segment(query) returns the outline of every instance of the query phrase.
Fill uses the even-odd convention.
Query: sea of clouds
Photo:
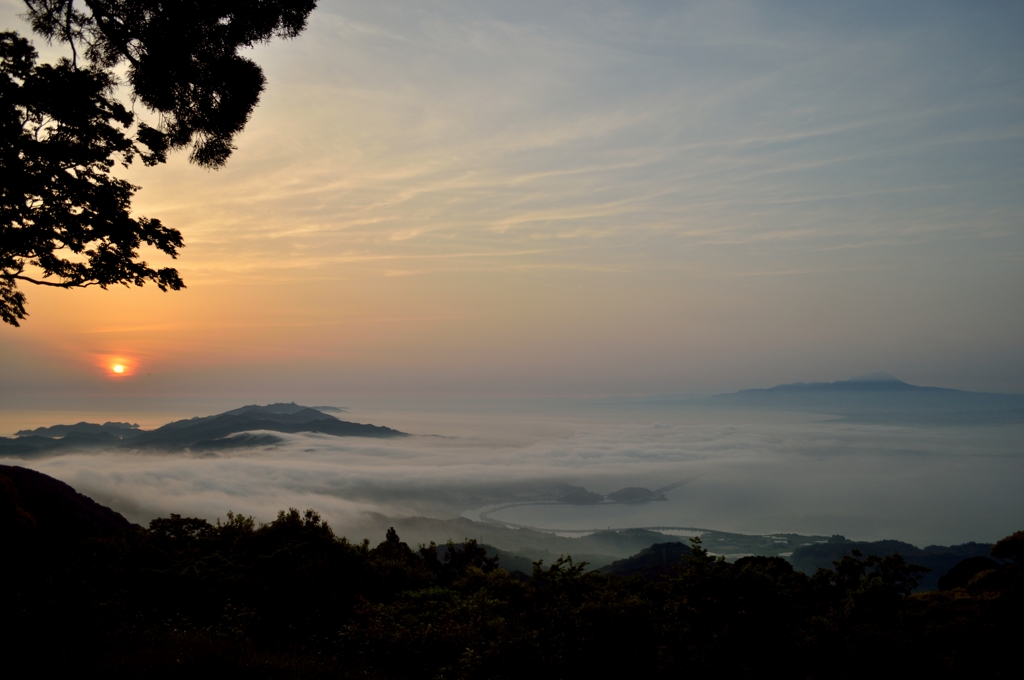
[[[315,508],[341,533],[357,532],[365,512],[392,516],[479,517],[479,509],[546,495],[565,482],[605,494],[629,485],[656,489],[680,481],[687,482],[667,493],[667,501],[636,505],[520,505],[493,513],[491,517],[511,523],[562,530],[664,526],[696,527],[747,533],[843,534],[858,539],[896,538],[919,544],[992,541],[1024,527],[1024,499],[1018,489],[1024,474],[1024,426],[913,428],[860,424],[796,414],[621,412],[607,409],[556,416],[466,417],[460,429],[458,417],[406,419],[426,434],[386,441],[310,434],[283,435],[279,446],[239,450],[214,457],[128,452],[80,453],[28,461],[9,459],[3,463],[25,465],[55,477],[139,523],[171,513],[217,519],[231,510],[268,522],[284,507]]]

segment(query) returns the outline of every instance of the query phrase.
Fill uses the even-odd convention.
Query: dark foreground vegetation
[[[972,558],[949,573],[941,591],[911,595],[921,571],[899,557],[849,556],[808,578],[779,557],[748,557],[731,564],[708,555],[697,540],[677,557],[682,561],[655,577],[600,575],[567,558],[533,567],[532,574],[508,573],[474,541],[410,548],[393,530],[375,547],[338,538],[313,510],[283,512],[268,525],[235,514],[218,523],[172,515],[140,528],[49,477],[18,468],[0,468],[0,527],[3,537],[3,664],[5,677],[44,677],[70,673],[114,677],[572,678],[675,677],[690,674],[825,678],[904,674],[908,677],[1019,677],[1024,531],[998,542],[990,558]],[[79,520],[68,519],[72,507],[80,507]]]

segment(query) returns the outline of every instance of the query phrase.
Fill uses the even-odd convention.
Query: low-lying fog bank
[[[112,452],[76,453],[30,461],[6,459],[7,463],[28,466],[55,477],[139,523],[173,512],[216,520],[230,510],[270,521],[282,507],[317,508],[340,533],[361,540],[369,512],[394,517],[418,515],[451,519],[493,505],[520,503],[488,514],[490,520],[547,529],[571,530],[664,526],[697,527],[745,533],[788,532],[829,535],[837,533],[863,540],[895,538],[921,545],[997,540],[1024,525],[1024,500],[1019,493],[1019,480],[1024,478],[1024,427],[1017,425],[931,428],[860,424],[796,414],[646,412],[614,413],[606,411],[562,416],[470,415],[460,427],[458,415],[408,417],[397,423],[378,415],[374,420],[421,435],[391,441],[276,432],[283,444],[204,457],[176,454]],[[681,481],[685,483],[664,493],[661,501],[609,504],[521,503],[561,498],[567,483],[602,496],[627,487],[658,489]]]

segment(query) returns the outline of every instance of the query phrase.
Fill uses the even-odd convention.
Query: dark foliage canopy
[[[139,156],[148,166],[162,161],[165,149],[147,127],[140,126],[139,137],[151,141],[153,148],[138,143],[126,134],[134,116],[110,96],[114,84],[108,72],[94,68],[80,68],[65,59],[54,65],[36,64],[36,53],[27,40],[9,32],[0,33],[0,168],[4,179],[0,194],[0,318],[15,326],[25,315],[25,295],[16,288],[17,281],[64,287],[154,282],[163,290],[183,288],[183,284],[174,268],[153,269],[138,258],[138,248],[144,243],[174,257],[182,243],[181,234],[153,219],[131,217],[129,204],[137,187],[110,174],[117,159],[126,165]],[[25,272],[29,265],[43,272],[40,279]]]
[[[303,30],[317,0],[176,0],[25,0],[32,29],[48,40],[70,45],[72,57],[53,64],[37,64],[37,55],[30,43],[11,31],[0,36],[0,319],[16,327],[25,316],[25,295],[17,287],[21,282],[67,288],[154,283],[163,291],[185,287],[175,268],[152,268],[139,258],[139,248],[146,244],[174,258],[183,244],[180,233],[154,219],[131,217],[131,200],[138,187],[111,175],[117,163],[126,166],[139,159],[148,166],[164,162],[169,152],[190,146],[190,161],[207,168],[221,168],[234,149],[233,138],[244,128],[266,84],[261,68],[238,51],[277,37],[293,38]],[[158,122],[149,126],[115,99],[115,87],[125,84],[132,100],[157,114]],[[125,83],[118,82],[113,69],[126,65]]]
[[[191,160],[200,166],[221,167],[234,149],[232,139],[244,128],[266,84],[261,67],[237,52],[274,38],[295,38],[305,27],[308,16],[316,5],[316,0],[84,0],[77,7],[74,0],[25,0],[33,30],[49,39],[70,44],[74,49],[83,49],[86,60],[104,70],[125,62],[128,66],[127,81],[134,98],[161,116],[161,133],[167,148],[174,149],[192,145]]]
[[[289,509],[267,525],[229,512],[225,523],[173,515],[113,532],[95,521],[69,534],[50,518],[31,517],[49,504],[17,468],[0,469],[0,541],[10,558],[0,561],[6,617],[17,624],[0,641],[5,670],[13,677],[55,677],[72,673],[112,677],[405,678],[673,678],[691,676],[813,678],[861,678],[884,669],[886,677],[1017,677],[1024,576],[1016,563],[997,564],[950,591],[911,594],[921,572],[897,555],[882,557],[851,554],[810,576],[797,572],[783,558],[751,556],[730,563],[710,555],[697,538],[674,569],[653,578],[605,576],[563,556],[549,566],[536,562],[530,575],[505,571],[474,541],[409,547],[392,528],[376,547],[339,538],[315,511]]]

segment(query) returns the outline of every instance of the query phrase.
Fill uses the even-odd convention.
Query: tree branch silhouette
[[[260,67],[238,51],[270,40],[298,36],[317,0],[182,0],[172,3],[147,0],[44,0],[25,0],[32,29],[47,40],[69,45],[72,57],[53,64],[37,64],[38,54],[27,40],[12,32],[0,33],[0,209],[0,319],[16,327],[26,316],[24,293],[17,288],[19,282],[63,288],[155,283],[162,291],[184,289],[184,284],[174,267],[153,268],[140,258],[139,248],[146,245],[174,259],[184,244],[180,232],[154,219],[131,216],[131,200],[139,187],[112,175],[115,165],[128,166],[138,158],[149,167],[165,162],[170,152],[190,147],[189,161],[207,169],[221,168],[235,149],[234,139],[248,121],[267,82]],[[149,126],[115,99],[115,87],[125,84],[133,100],[158,115],[159,125]],[[117,80],[113,69],[127,62],[125,82]]]

